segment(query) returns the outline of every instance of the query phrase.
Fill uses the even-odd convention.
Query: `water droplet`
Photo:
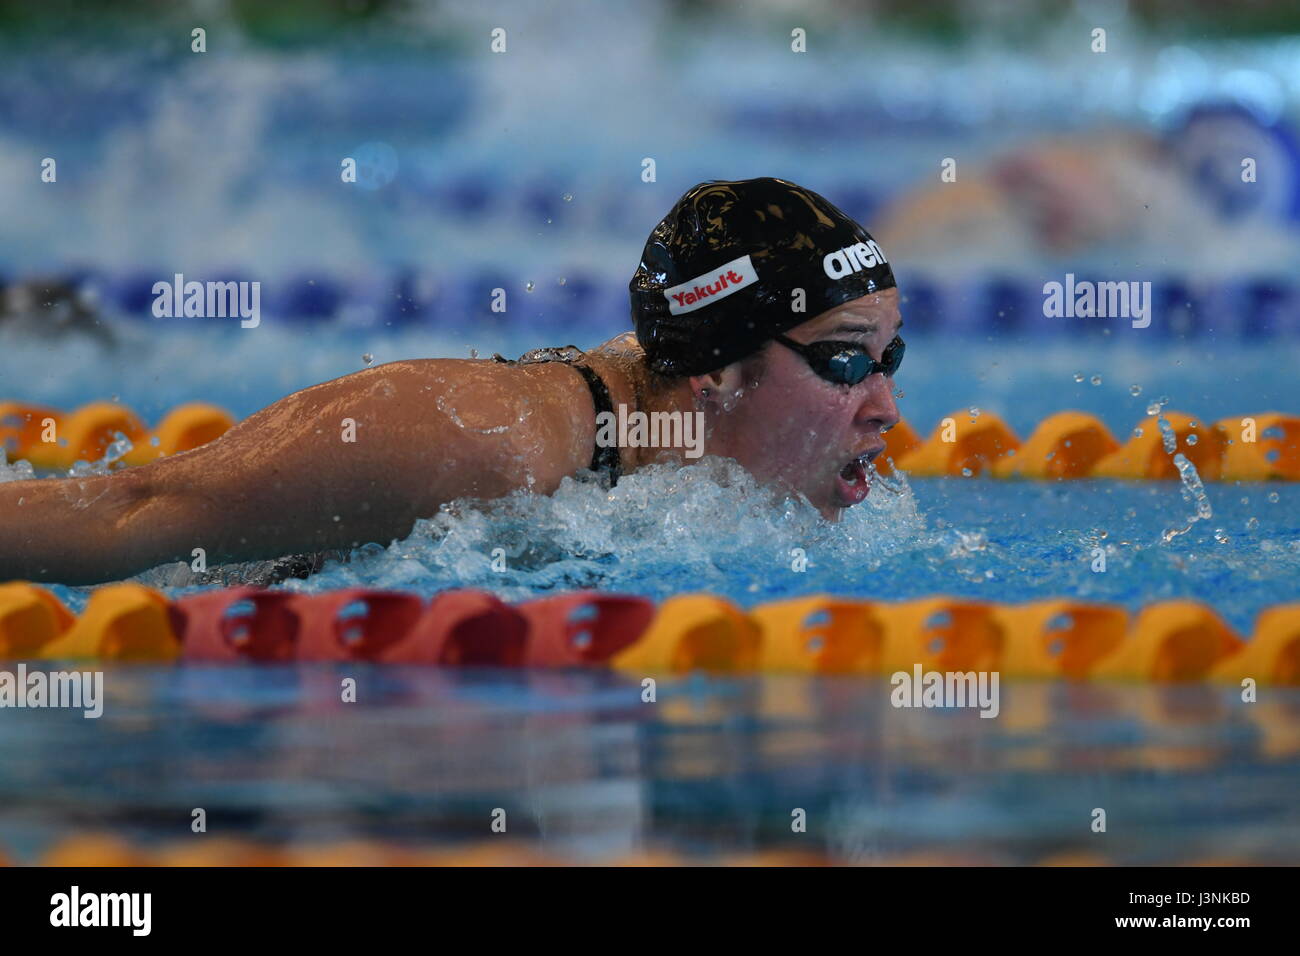
[[[1091,384],[1094,386],[1098,386],[1102,383],[1102,379],[1100,375],[1093,375],[1090,380]]]
[[[896,388],[893,395],[896,399],[900,399],[904,397],[904,391],[900,388]]]
[[[1084,374],[1080,372],[1076,372],[1073,376],[1074,380],[1078,383],[1084,382]]]
[[[1133,435],[1136,437],[1141,437],[1143,433],[1143,429],[1140,427],[1135,427],[1133,430]]]
[[[477,348],[470,347],[469,351],[469,355],[471,359],[476,359],[480,356]]]
[[[1142,388],[1139,384],[1134,384],[1130,386],[1130,394],[1136,397],[1141,394]]]
[[[973,473],[971,469],[967,467],[965,467],[961,470],[961,474],[966,477],[971,477]]]
[[[574,198],[572,194],[567,192],[563,194],[563,201],[567,202],[571,202]]]
[[[535,283],[532,281],[528,281],[525,286],[526,292],[532,292],[535,287]]]
[[[1198,436],[1195,434],[1189,434],[1186,438],[1186,444],[1191,445],[1196,445],[1198,441]]]
[[[1279,494],[1276,492],[1272,492],[1267,496],[1269,502],[1273,503],[1277,503],[1279,500]]]
[[[368,367],[373,364],[374,358],[371,353],[364,353],[362,356],[363,363]]]
[[[1217,542],[1225,545],[1229,539],[1223,528],[1217,528],[1214,533],[1214,537]]]
[[[559,285],[562,286],[566,285],[567,281],[566,277],[560,276],[557,281]]]
[[[1246,521],[1246,530],[1256,530],[1259,525],[1258,519],[1253,516]]]

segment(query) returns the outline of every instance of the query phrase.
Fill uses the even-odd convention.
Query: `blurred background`
[[[1300,330],[1300,152],[1294,132],[1300,91],[1300,11],[1293,4],[1133,2],[624,2],[416,2],[412,0],[128,0],[107,6],[0,1],[0,281],[9,284],[0,332],[0,381],[5,397],[66,407],[114,395],[151,421],[179,402],[201,397],[243,416],[290,391],[375,361],[599,342],[629,327],[626,287],[648,232],[684,190],[705,179],[781,176],[819,191],[863,222],[882,241],[900,280],[911,341],[933,340],[926,352],[909,351],[903,411],[920,429],[974,401],[1024,432],[1050,411],[1076,406],[1101,415],[1123,435],[1157,394],[1204,416],[1257,412],[1280,402],[1277,362],[1296,359]],[[1089,279],[1153,282],[1153,325],[1144,330],[1118,319],[1044,319],[1041,287],[1070,273]],[[263,325],[246,330],[226,319],[153,318],[151,286],[178,273],[190,280],[260,280]],[[1227,347],[1235,359],[1208,380],[1202,370]],[[492,288],[507,289],[507,312],[490,311]],[[357,182],[340,179],[344,157],[357,160]],[[43,159],[57,160],[57,182],[41,181]],[[1255,182],[1242,182],[1242,157],[1255,159]],[[205,30],[206,53],[191,51],[194,28]],[[504,30],[505,52],[492,52],[495,28]],[[957,178],[940,181],[946,159]]]

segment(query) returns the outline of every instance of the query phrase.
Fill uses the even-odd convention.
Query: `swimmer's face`
[[[798,352],[772,341],[761,352],[762,367],[756,387],[739,362],[709,377],[716,381],[715,419],[707,449],[736,459],[760,480],[777,483],[803,494],[825,517],[837,521],[844,509],[865,500],[870,489],[861,466],[884,450],[883,432],[899,421],[892,378],[876,372],[852,387],[821,378]],[[889,289],[842,304],[790,330],[787,337],[801,344],[834,341],[862,345],[877,362],[901,326],[897,289]]]

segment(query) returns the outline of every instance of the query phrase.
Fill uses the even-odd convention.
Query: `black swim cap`
[[[744,181],[704,181],[686,192],[651,233],[629,287],[634,328],[652,369],[667,375],[694,375],[718,369],[758,350],[766,341],[844,302],[896,286],[888,261],[867,231],[818,194],[782,179],[758,178]],[[794,311],[796,289],[803,289],[803,311]]]

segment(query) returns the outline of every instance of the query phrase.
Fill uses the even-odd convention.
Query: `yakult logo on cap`
[[[852,273],[877,266],[888,261],[874,240],[842,248],[825,256],[823,262],[826,275],[833,280],[838,280]]]
[[[722,265],[711,271],[681,284],[664,290],[671,314],[678,315],[696,310],[712,303],[756,282],[758,277],[749,255],[745,255]]]

